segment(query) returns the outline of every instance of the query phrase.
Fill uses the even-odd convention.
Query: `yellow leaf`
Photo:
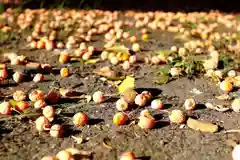
[[[94,64],[98,62],[100,60],[98,59],[91,59],[87,60],[83,63],[86,64]]]
[[[131,88],[132,88],[133,90],[135,81],[134,77],[130,76],[127,76],[123,81],[118,87],[118,92],[119,94],[123,93],[126,89]]]
[[[171,53],[173,52],[170,50],[157,50],[153,52],[157,53],[155,54],[159,54],[163,56],[167,56]]]

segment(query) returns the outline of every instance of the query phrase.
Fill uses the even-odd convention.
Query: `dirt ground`
[[[183,159],[200,160],[231,160],[231,155],[232,147],[225,142],[229,139],[240,140],[240,134],[236,133],[225,134],[223,130],[236,129],[240,128],[239,114],[231,111],[223,113],[200,107],[187,114],[202,120],[207,121],[219,125],[222,129],[218,132],[213,134],[198,132],[190,129],[185,126],[170,124],[166,113],[162,112],[155,113],[155,116],[158,121],[157,125],[154,129],[145,131],[141,129],[136,125],[125,125],[118,128],[113,126],[112,119],[113,115],[117,112],[115,105],[115,101],[111,99],[101,104],[83,104],[70,100],[61,100],[60,104],[53,105],[58,109],[61,109],[62,116],[57,117],[55,121],[64,125],[64,138],[55,138],[51,137],[46,133],[39,134],[36,130],[34,124],[35,117],[0,121],[0,159],[5,160],[39,160],[45,155],[54,155],[62,149],[70,147],[75,147],[82,150],[93,151],[93,160],[111,160],[118,159],[121,152],[128,151],[133,151],[137,157],[146,160],[179,160]],[[221,94],[221,92],[214,82],[201,76],[195,77],[182,77],[163,85],[159,85],[153,82],[159,77],[156,73],[156,66],[141,63],[137,63],[127,72],[123,71],[120,66],[115,66],[114,69],[119,71],[123,75],[128,75],[132,72],[136,79],[136,88],[140,90],[143,88],[155,92],[163,101],[168,110],[176,109],[181,109],[185,99],[191,96],[195,97],[197,103],[214,102],[229,105],[228,102],[218,100],[214,97]],[[94,64],[81,66],[79,62],[74,62],[67,64],[73,73],[70,77],[62,78],[57,73],[55,78],[46,74],[46,80],[36,85],[32,82],[25,82],[17,84],[10,79],[6,82],[0,84],[0,91],[5,95],[11,94],[18,89],[29,91],[37,88],[47,92],[53,87],[73,88],[85,93],[91,94],[98,90],[104,91],[107,94],[113,94],[117,91],[115,87],[101,81],[99,76],[90,73],[95,69],[104,66],[110,62],[101,61]],[[58,68],[62,67],[58,62],[58,56],[51,51],[29,49],[26,44],[25,40],[22,38],[0,45],[3,52],[10,51],[25,55],[31,60],[43,63],[49,63]],[[154,50],[167,49],[174,44],[179,46],[178,42],[173,41],[173,33],[153,32],[150,35],[151,39],[146,42],[139,42],[146,51],[144,52],[149,54]],[[79,128],[74,127],[71,120],[72,115],[79,111],[84,111],[92,119],[90,125]],[[78,145],[71,136],[82,137],[86,140]],[[109,139],[111,148],[106,148],[103,144],[104,139]],[[240,95],[240,91],[236,90],[231,95],[237,97]],[[195,88],[202,92],[201,94],[195,94],[191,92]],[[92,44],[97,47],[101,42],[97,41]],[[140,110],[133,113],[135,118],[139,114]],[[17,67],[13,70],[19,69],[21,70],[25,67]]]

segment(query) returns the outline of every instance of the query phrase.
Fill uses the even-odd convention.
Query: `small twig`
[[[232,129],[234,130],[229,130],[223,132],[225,133],[240,133],[240,129]]]
[[[13,110],[19,114],[20,115],[21,115],[23,114],[14,108],[11,109]]]

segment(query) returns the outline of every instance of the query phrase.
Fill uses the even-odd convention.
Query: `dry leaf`
[[[227,94],[223,94],[219,96],[216,96],[217,99],[222,100],[231,100],[232,98]]]
[[[130,76],[127,76],[123,81],[118,87],[118,93],[120,94],[124,92],[125,90],[130,88],[133,89],[134,87],[135,80],[134,77]]]
[[[116,72],[111,69],[108,67],[104,67],[100,69],[98,69],[93,71],[93,73],[107,78],[113,78],[113,79],[117,77],[117,76]]]
[[[155,84],[156,83],[160,85],[168,83],[170,81],[170,77],[167,75],[161,75],[155,80]]]
[[[224,107],[221,105],[214,105],[211,103],[206,103],[205,105],[207,108],[215,110],[220,112],[224,112],[229,110],[231,108],[225,107]]]
[[[104,147],[109,148],[107,149],[112,149],[111,144],[111,140],[109,138],[105,138],[104,137],[103,142]]]
[[[206,122],[193,119],[192,118],[188,118],[187,122],[187,126],[192,129],[196,131],[206,132],[213,133],[217,132],[218,130],[218,126],[211,123]]]

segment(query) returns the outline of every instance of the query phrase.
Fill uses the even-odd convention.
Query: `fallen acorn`
[[[134,89],[130,88],[127,88],[122,94],[123,97],[125,101],[127,101],[129,104],[134,103],[135,99],[137,95],[137,93]]]
[[[217,132],[219,128],[218,127],[218,126],[211,123],[206,122],[193,119],[194,118],[188,118],[187,122],[187,126],[192,129],[196,131],[206,132],[213,133]]]
[[[186,121],[186,117],[183,111],[176,109],[172,111],[171,111],[169,115],[169,118],[172,123],[181,124],[185,122]]]
[[[156,124],[156,120],[152,117],[140,116],[139,118],[138,125],[140,128],[145,129],[150,129],[154,128],[155,124]]]
[[[151,108],[156,110],[161,109],[163,108],[163,104],[161,100],[160,99],[156,99],[152,101],[151,104]]]
[[[113,124],[115,124],[117,126],[126,124],[127,120],[128,122],[128,117],[125,113],[119,112],[115,114],[113,118]]]
[[[121,154],[120,159],[121,160],[135,160],[136,158],[133,152],[125,152]]]
[[[233,85],[228,81],[225,80],[221,82],[220,85],[220,89],[225,92],[231,92],[233,89]]]
[[[52,72],[52,66],[49,64],[42,64],[40,65],[42,70],[46,72],[50,72],[48,73]]]
[[[117,100],[116,105],[117,110],[120,111],[124,111],[128,109],[128,105],[127,100],[126,102],[123,98],[119,98],[121,99]]]
[[[16,101],[22,101],[26,100],[26,96],[27,97],[25,93],[21,90],[16,90],[13,94],[13,99]]]
[[[55,160],[55,157],[54,157],[50,155],[46,156],[45,156],[40,160]]]
[[[48,103],[49,101],[51,104],[55,104],[59,102],[60,100],[60,93],[56,91],[50,91],[47,96]]]
[[[55,114],[55,110],[53,106],[47,106],[45,107],[44,107],[42,112],[43,112],[44,117],[46,117],[50,122],[53,121]]]
[[[88,117],[85,113],[81,112],[77,113],[73,116],[73,122],[75,126],[80,127],[78,126],[83,126],[87,124],[88,124]]]
[[[125,70],[129,70],[130,68],[130,62],[128,61],[124,61],[122,64],[122,68]]]
[[[10,103],[9,102],[5,102],[5,101],[1,103],[0,104],[0,114],[3,115],[10,115],[12,112],[12,107]]]
[[[40,109],[45,107],[46,105],[47,107],[47,103],[44,101],[46,100],[40,99],[35,102],[34,103],[34,108],[36,109]]]
[[[38,73],[38,74],[35,75],[33,79],[34,82],[36,83],[44,80],[44,78],[43,74]]]
[[[65,63],[69,62],[70,58],[68,54],[66,53],[61,53],[59,57],[59,63],[63,64],[67,64]]]
[[[63,133],[63,129],[61,125],[57,124],[53,124],[55,125],[52,125],[49,132],[51,137],[55,137],[58,138],[62,137]]]
[[[136,52],[140,51],[140,45],[137,43],[133,43],[132,48],[133,51]]]
[[[237,98],[233,100],[231,104],[231,107],[233,111],[239,113],[240,111],[240,98]]]
[[[239,154],[240,152],[240,144],[238,144],[233,148],[232,155],[233,160],[239,160],[240,156]]]
[[[104,93],[100,91],[96,91],[96,93],[95,91],[92,97],[93,101],[98,104],[104,102],[105,99],[104,94]]]
[[[49,130],[50,124],[49,120],[45,117],[43,116],[41,116],[37,118],[35,122],[36,128],[39,132],[40,132],[44,131]]]
[[[140,112],[140,116],[149,117],[153,117],[152,114],[152,112],[147,109],[145,109]]]
[[[147,102],[147,100],[146,96],[145,96],[142,94],[138,94],[135,99],[135,104],[141,107],[145,106]]]
[[[13,80],[17,83],[21,82],[23,79],[23,73],[19,71],[18,71],[14,73],[13,76]]]
[[[190,99],[186,99],[184,103],[184,108],[187,110],[194,110],[196,108],[196,104],[194,99],[192,98],[188,98]]]
[[[151,92],[147,91],[143,91],[141,94],[146,97],[147,101],[150,101],[152,99],[152,95]]]
[[[74,160],[73,156],[71,155],[72,154],[64,150],[59,151],[56,155],[56,160]]]
[[[40,90],[35,90],[33,91],[29,94],[29,99],[34,102],[38,100],[46,98],[44,96],[44,92]]]
[[[65,67],[63,68],[61,68],[60,72],[60,76],[63,77],[68,77],[70,74],[69,69]]]

